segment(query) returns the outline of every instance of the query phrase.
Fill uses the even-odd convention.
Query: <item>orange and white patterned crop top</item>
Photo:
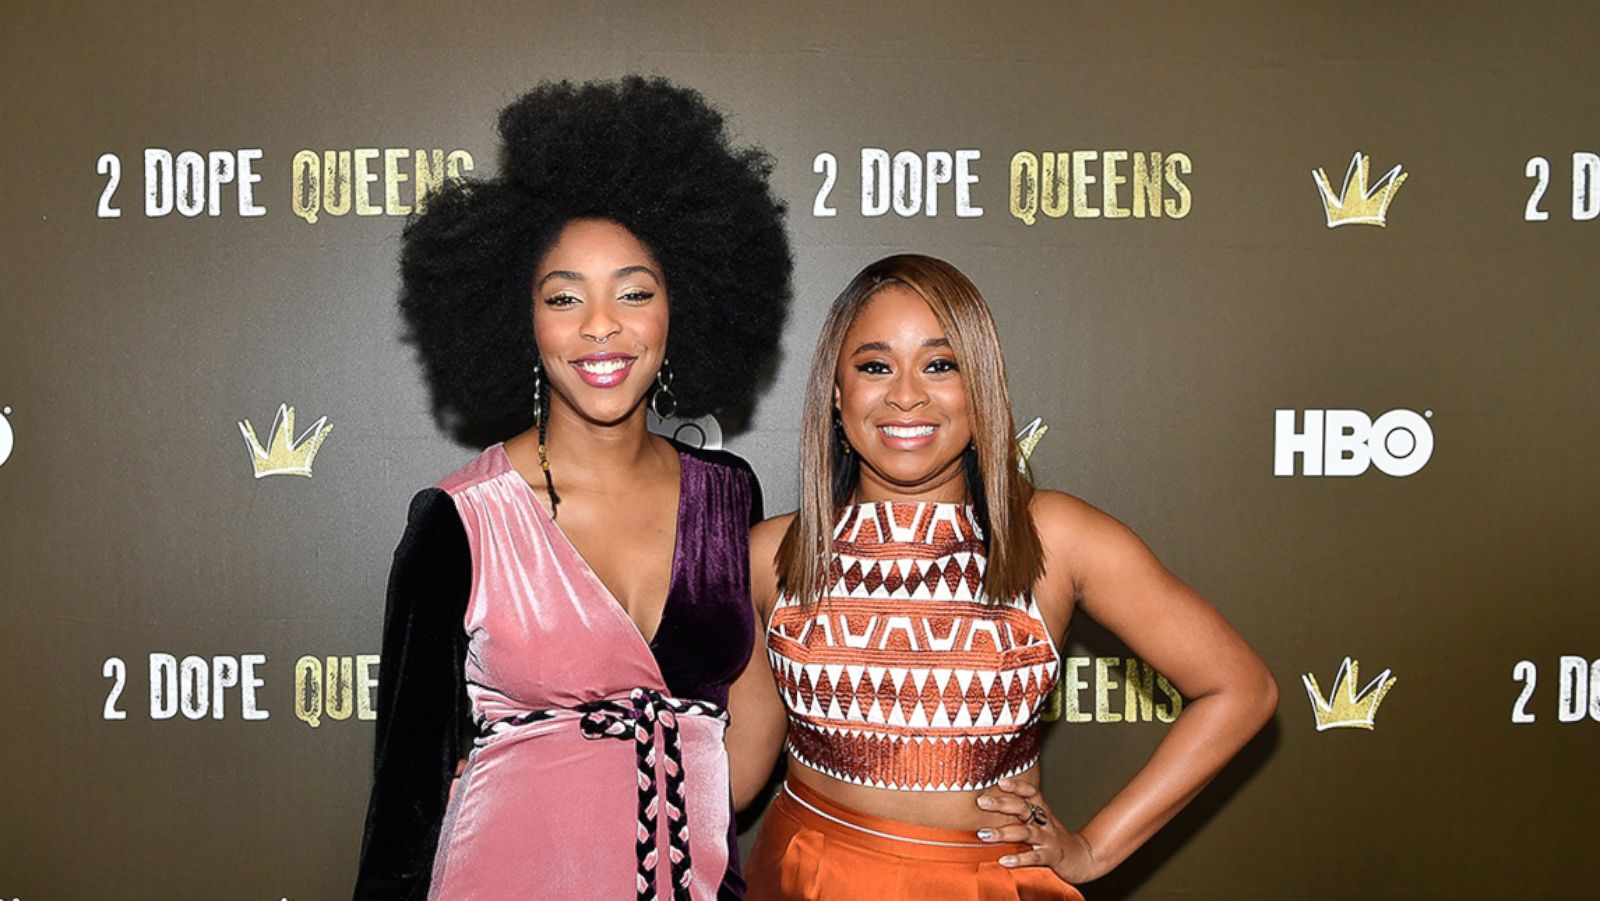
[[[1039,715],[1059,673],[1059,654],[1032,596],[992,603],[980,594],[986,559],[980,530],[968,506],[945,503],[878,502],[844,508],[834,531],[831,586],[809,610],[787,594],[779,597],[767,627],[768,657],[789,715],[788,750],[799,762],[835,778],[876,788],[929,791],[978,791],[1033,766],[1039,755]]]

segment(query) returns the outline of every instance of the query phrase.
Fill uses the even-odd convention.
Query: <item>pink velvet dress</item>
[[[406,669],[408,652],[423,667],[438,654],[426,642],[448,643],[454,636],[428,636],[427,620],[396,607],[393,584],[380,679],[378,763],[357,896],[415,897],[425,883],[429,899],[577,898],[719,898],[740,894],[723,737],[727,686],[743,666],[752,645],[747,566],[742,561],[749,523],[759,504],[753,478],[737,457],[685,451],[671,586],[654,644],[647,641],[549,515],[497,445],[437,486],[452,506],[469,556],[457,652],[448,665],[461,667],[444,706]],[[434,725],[453,735],[455,716],[470,716],[475,739],[446,809],[439,797],[438,766],[455,760],[437,733],[426,736],[424,761],[397,746],[412,727],[408,703],[436,707]],[[421,792],[407,792],[384,781],[411,778],[425,782]],[[431,844],[431,866],[421,864]]]

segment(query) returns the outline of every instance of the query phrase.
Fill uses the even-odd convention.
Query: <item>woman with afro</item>
[[[709,898],[741,895],[729,795],[723,705],[753,646],[747,529],[762,516],[759,487],[747,463],[730,454],[683,447],[647,432],[646,410],[687,419],[747,403],[777,344],[790,293],[790,259],[780,205],[768,187],[771,162],[760,150],[731,148],[721,117],[696,92],[632,76],[619,82],[543,84],[501,113],[502,173],[492,180],[459,182],[440,191],[404,231],[400,306],[432,388],[437,415],[458,435],[496,441],[476,459],[415,497],[391,570],[380,669],[375,770],[355,895],[360,898]]]

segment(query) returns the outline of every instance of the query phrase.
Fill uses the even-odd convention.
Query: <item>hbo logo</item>
[[[1306,410],[1303,414],[1303,427],[1296,429],[1296,410],[1278,409],[1275,413],[1274,476],[1295,476],[1295,457],[1301,457],[1300,475],[1309,476],[1359,476],[1374,466],[1387,475],[1401,477],[1417,473],[1428,461],[1434,448],[1434,437],[1426,418],[1432,415],[1431,410],[1422,414],[1402,409],[1392,410],[1373,420],[1359,410]]]

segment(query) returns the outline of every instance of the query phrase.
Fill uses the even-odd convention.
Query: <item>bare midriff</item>
[[[970,830],[1014,824],[1018,820],[1011,815],[982,810],[975,801],[984,791],[929,791],[880,789],[839,780],[806,766],[792,755],[787,755],[787,780],[801,783],[846,807],[868,814],[917,825],[949,829]],[[1036,764],[1012,778],[1038,785],[1040,777],[1039,768]]]

